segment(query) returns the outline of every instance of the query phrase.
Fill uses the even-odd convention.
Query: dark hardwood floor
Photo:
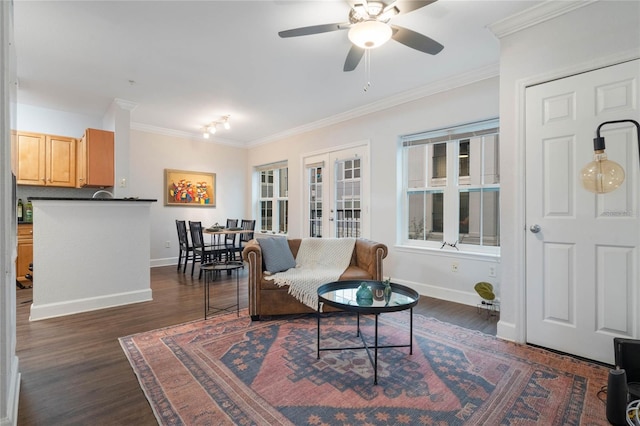
[[[118,341],[119,337],[203,318],[203,283],[197,279],[197,269],[194,279],[188,274],[177,273],[175,266],[151,268],[151,285],[153,292],[153,301],[34,322],[29,321],[31,289],[17,290],[17,353],[21,378],[18,425],[155,425],[156,420]],[[495,335],[497,318],[487,318],[486,313],[478,313],[476,308],[422,296],[414,312],[472,329]],[[223,305],[235,299],[235,281],[225,276],[215,284],[212,292]],[[240,272],[240,307],[245,308],[247,303],[246,269]]]

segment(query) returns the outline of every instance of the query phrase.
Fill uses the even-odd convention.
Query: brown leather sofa
[[[264,279],[264,267],[260,245],[256,240],[252,240],[244,248],[242,254],[243,260],[248,262],[249,312],[253,320],[259,320],[260,316],[305,313],[310,313],[315,311],[299,301],[288,293],[288,286],[282,287],[276,285],[271,281]],[[351,280],[364,279],[383,280],[383,260],[387,255],[387,245],[360,238],[356,241],[350,264],[338,280]],[[296,258],[302,239],[287,239],[288,243],[294,258]]]

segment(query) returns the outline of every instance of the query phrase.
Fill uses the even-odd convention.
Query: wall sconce
[[[594,193],[606,193],[611,192],[618,188],[623,182],[625,178],[625,173],[623,169],[619,164],[608,159],[605,151],[605,138],[600,136],[600,131],[603,126],[608,124],[625,123],[633,123],[636,127],[638,135],[638,146],[640,155],[640,126],[638,122],[634,120],[626,119],[622,120],[607,121],[600,124],[597,129],[596,136],[594,139],[594,160],[586,165],[581,171],[581,179],[583,187],[587,190]]]
[[[224,129],[228,130],[231,128],[230,123],[230,115],[224,115],[220,120],[214,121],[204,126],[203,131],[203,138],[208,139],[210,134],[213,135],[217,132],[218,125],[221,125]]]

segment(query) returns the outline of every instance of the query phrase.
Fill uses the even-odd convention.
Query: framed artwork
[[[165,206],[182,206],[205,207],[216,207],[216,192],[215,188],[216,180],[216,174],[212,173],[165,169],[164,187],[165,199]]]

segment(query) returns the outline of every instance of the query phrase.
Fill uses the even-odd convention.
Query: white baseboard
[[[518,340],[516,330],[515,324],[500,320],[497,325],[497,337],[507,340],[516,342]],[[519,342],[522,343],[524,342]]]
[[[150,267],[159,267],[166,266],[175,265],[177,266],[178,261],[178,257],[172,257],[168,258],[152,259],[150,261]]]
[[[32,304],[30,312],[30,320],[33,321],[90,311],[152,300],[152,289],[145,289],[132,292],[122,293],[90,298],[80,299],[56,303],[38,305]]]
[[[18,368],[19,362],[18,358],[14,356],[11,368],[11,376],[8,384],[8,388],[6,406],[8,411],[5,417],[0,418],[0,426],[16,426],[17,424],[20,387],[21,375]]]
[[[475,293],[459,291],[421,283],[417,283],[394,279],[394,282],[405,285],[414,289],[421,295],[471,306],[476,306],[481,303],[482,299]],[[517,341],[516,334],[516,328],[514,324],[499,320],[497,326],[497,332],[496,336],[502,339],[512,341]]]
[[[414,289],[421,295],[471,306],[477,306],[481,301],[477,293],[473,292],[466,292],[427,284],[408,281],[397,279],[393,279],[394,282],[407,286]]]

